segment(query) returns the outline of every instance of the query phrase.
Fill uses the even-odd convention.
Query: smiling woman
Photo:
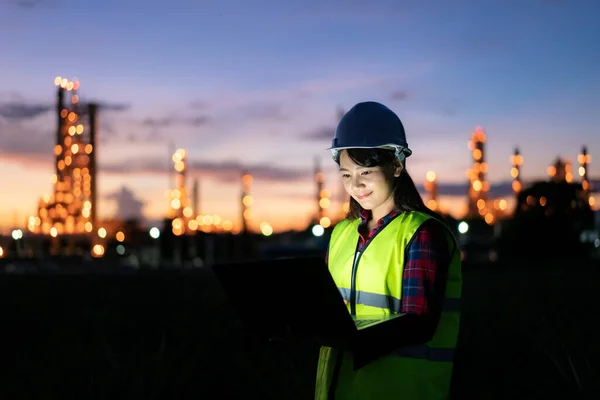
[[[426,207],[405,167],[405,159],[413,153],[408,147],[403,126],[396,114],[382,104],[367,102],[357,104],[342,118],[337,128],[331,149],[334,160],[339,166],[342,183],[351,200],[347,218],[336,225],[332,233],[327,255],[329,270],[344,299],[352,317],[382,317],[382,322],[358,331],[347,348],[321,347],[317,376],[316,399],[334,398],[339,399],[362,398],[382,399],[395,397],[427,399],[444,399],[448,397],[460,316],[458,308],[462,285],[460,253],[455,238],[437,215]],[[391,314],[401,314],[401,318],[385,319]]]

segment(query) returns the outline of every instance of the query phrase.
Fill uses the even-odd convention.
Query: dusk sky
[[[201,211],[238,221],[240,168],[247,168],[254,176],[255,222],[268,221],[277,229],[303,226],[315,212],[312,161],[318,154],[327,173],[326,187],[336,193],[341,189],[335,165],[327,151],[337,122],[336,107],[348,108],[363,100],[381,101],[397,112],[405,126],[413,155],[408,161],[409,174],[421,185],[428,170],[434,170],[442,187],[442,203],[459,216],[466,198],[453,196],[467,185],[465,171],[472,165],[467,140],[478,125],[487,133],[487,153],[492,189],[511,180],[509,158],[517,145],[524,157],[523,176],[527,181],[546,177],[546,168],[559,154],[574,161],[584,143],[592,156],[591,178],[600,179],[600,2],[596,0],[428,1],[375,0],[371,1],[299,0],[140,1],[8,0],[0,4],[0,232],[33,214],[39,197],[52,192],[53,154],[56,122],[54,77],[79,78],[81,100],[100,102],[99,213],[102,218],[128,217],[141,211],[132,196],[143,204],[143,217],[158,220],[168,211],[169,142],[187,150],[192,168],[190,175],[200,177]]]

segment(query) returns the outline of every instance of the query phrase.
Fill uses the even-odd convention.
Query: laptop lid
[[[323,259],[319,257],[308,257],[304,258],[287,258],[217,265],[213,266],[213,270],[243,323],[250,330],[261,335],[278,334],[288,329],[297,335],[316,339],[322,344],[336,347],[344,345],[356,331],[355,325],[347,310],[342,297]]]

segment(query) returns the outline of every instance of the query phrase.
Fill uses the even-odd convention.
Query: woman
[[[330,149],[340,169],[341,180],[351,200],[347,218],[336,225],[331,236],[327,257],[330,271],[352,316],[383,316],[400,313],[405,315],[358,331],[348,349],[321,348],[315,398],[320,399],[448,399],[454,354],[459,328],[459,302],[462,284],[460,256],[456,240],[437,215],[425,206],[405,167],[405,159],[412,153],[407,144],[403,126],[398,116],[384,105],[374,102],[364,102],[356,105],[346,113],[339,123]]]

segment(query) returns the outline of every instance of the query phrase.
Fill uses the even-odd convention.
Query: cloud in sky
[[[409,99],[409,94],[407,91],[403,90],[396,90],[390,94],[390,100],[393,101],[403,101]]]
[[[14,93],[8,96],[1,96],[7,101],[0,101],[0,154],[3,160],[27,166],[46,166],[53,159],[52,150],[56,142],[56,131],[57,117],[53,112],[55,105],[32,102],[26,100],[23,96]],[[109,102],[99,102],[99,117],[100,142],[104,145],[119,134],[115,127],[119,125],[119,117],[131,107],[129,105]],[[85,103],[81,103],[81,115],[87,115]]]
[[[29,167],[36,166],[47,165],[52,160],[53,156],[52,150],[55,143],[55,131],[52,129],[56,124],[55,120],[49,112],[25,113],[18,111],[18,115],[28,115],[17,119],[12,118],[0,117],[0,159],[4,162],[21,164]],[[6,103],[1,103],[0,108],[6,105]]]
[[[176,125],[201,126],[209,124],[211,122],[211,118],[206,115],[203,115],[195,117],[185,117],[187,118],[169,116],[171,117],[148,117],[144,119],[140,124],[145,127],[156,128],[166,128],[171,127]]]
[[[235,117],[241,117],[242,120],[252,120],[283,121],[288,121],[290,118],[283,109],[282,105],[279,103],[264,101],[266,102],[260,102],[247,104],[239,108],[235,114],[231,116],[234,119],[238,119]]]
[[[31,10],[35,8],[44,3],[44,0],[11,0],[11,4],[21,9],[27,10]]]
[[[187,173],[191,176],[198,176],[215,180],[225,183],[235,182],[239,181],[242,173],[246,171],[250,172],[257,180],[266,181],[284,181],[286,182],[298,180],[312,179],[312,171],[309,169],[298,169],[281,167],[266,163],[262,163],[256,164],[230,160],[222,161],[196,161],[192,160],[188,162]],[[155,158],[142,158],[125,161],[127,162],[106,164],[101,166],[103,173],[120,174],[151,174],[151,175],[172,173],[166,165],[166,160]]]
[[[46,165],[52,158],[52,150],[55,136],[53,132],[48,130],[35,130],[27,129],[28,134],[21,135],[10,132],[17,132],[3,129],[0,135],[0,156],[3,161],[10,161],[26,165]]]
[[[235,87],[231,83],[224,85],[214,92],[208,91],[205,96],[184,101],[173,102],[155,110],[150,114],[135,116],[139,111],[134,108],[129,116],[120,120],[118,131],[126,130],[122,136],[142,138],[150,136],[155,140],[172,141],[181,146],[190,147],[197,146],[226,152],[237,146],[245,146],[248,150],[252,144],[269,142],[270,138],[285,139],[287,143],[302,139],[297,131],[298,126],[305,129],[321,120],[325,123],[334,125],[336,121],[335,109],[330,109],[322,103],[329,97],[338,96],[345,91],[363,88],[373,84],[380,84],[392,78],[363,74],[342,74],[329,78],[310,79],[294,83],[260,88]]]
[[[97,101],[99,102],[91,101],[96,104],[98,108],[99,111],[113,111],[120,112],[128,110],[131,108],[131,104],[123,103],[116,103],[101,101]]]
[[[240,177],[243,171],[249,172],[254,176],[256,181],[279,183],[287,183],[295,181],[310,185],[314,177],[312,168],[289,168],[267,164],[253,164],[230,160],[220,162],[208,161],[190,161],[188,165],[188,176],[214,180],[224,183],[236,183],[240,181]],[[115,163],[102,166],[102,173],[129,175],[134,174],[165,175],[172,172],[167,168],[165,160],[148,158],[144,159],[132,159],[125,163]],[[438,184],[439,195],[446,196],[462,196],[468,192],[468,182],[444,183]],[[490,196],[508,196],[512,194],[512,181],[501,181],[491,185]],[[419,183],[419,179],[413,176],[419,190],[423,193],[425,192],[423,185]],[[328,185],[337,186],[335,180]]]
[[[51,110],[52,107],[49,105],[37,104],[28,104],[20,102],[8,102],[6,103],[0,104],[0,116],[10,120],[17,120],[30,119],[44,114]]]
[[[143,130],[134,127],[135,132],[131,132],[127,137],[147,138],[155,141],[172,142],[179,143],[188,147],[195,144],[216,149],[224,145],[231,148],[231,142],[234,138],[242,136],[248,137],[249,132],[257,132],[252,134],[252,140],[259,140],[267,134],[266,129],[275,128],[282,132],[281,126],[289,123],[292,111],[289,103],[280,103],[272,101],[238,101],[234,104],[223,103],[217,101],[212,104],[205,102],[200,103],[196,102],[185,113],[178,110],[167,110],[160,114],[143,118],[138,124]]]
[[[206,96],[194,99],[188,103],[191,108],[200,108],[204,111],[219,109],[226,111],[233,109],[246,110],[246,114],[255,115],[259,109],[258,115],[264,115],[264,109],[280,112],[279,107],[284,104],[294,104],[323,96],[331,95],[349,90],[386,84],[398,81],[403,73],[399,71],[397,76],[384,76],[377,74],[354,73],[337,71],[335,75],[311,78],[275,86],[266,86],[259,89],[245,88],[241,86],[236,86],[234,82],[230,82],[228,87],[222,87],[217,91]]]
[[[43,104],[31,102],[26,102],[23,97],[17,94],[12,94],[12,97],[20,100],[11,100],[3,102],[0,102],[0,116],[10,120],[22,120],[33,119],[54,110],[56,106],[55,104]],[[113,111],[120,112],[128,110],[131,106],[130,104],[103,102],[97,102],[98,111]],[[80,109],[82,110],[82,114],[85,114],[88,106],[86,103],[80,103]]]
[[[136,198],[133,191],[126,186],[122,186],[118,191],[109,194],[105,196],[106,199],[114,201],[115,205],[116,215],[113,217],[125,220],[132,219],[143,221],[144,217],[143,209],[145,204],[144,202]]]

